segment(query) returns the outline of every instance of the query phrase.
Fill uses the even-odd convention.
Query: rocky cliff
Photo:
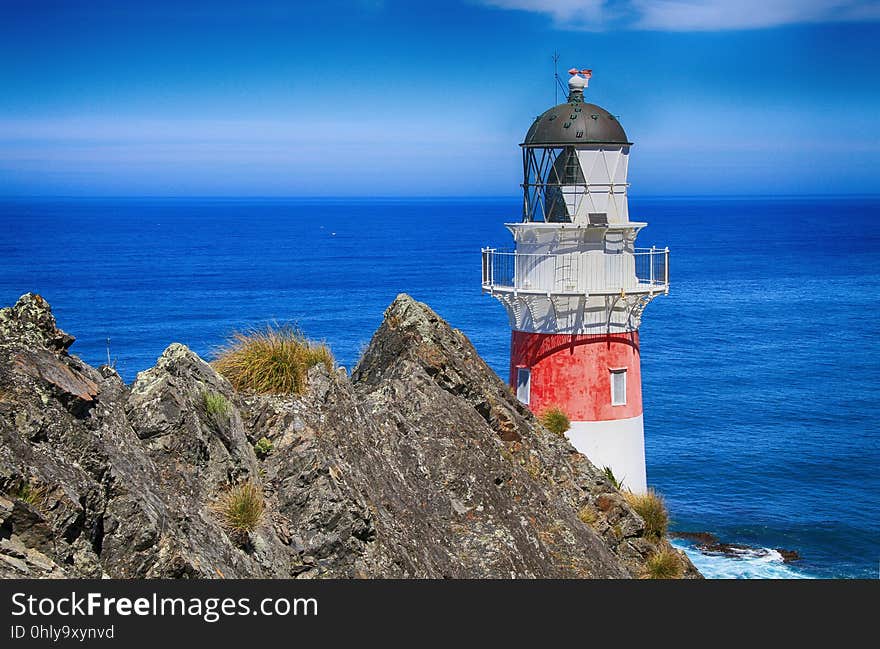
[[[645,537],[643,521],[605,477],[562,438],[546,431],[484,363],[464,335],[450,327],[429,308],[402,294],[394,301],[352,376],[316,365],[303,395],[267,396],[237,393],[212,367],[183,345],[173,344],[128,387],[111,367],[93,368],[67,352],[74,338],[58,329],[47,302],[30,293],[0,312],[0,577],[452,577],[638,577],[644,573],[646,560],[669,544]],[[259,486],[266,505],[257,527],[245,535],[231,533],[220,518],[216,502],[229,487],[246,481]],[[205,393],[220,395],[232,406],[220,416],[206,407]],[[264,437],[272,442],[271,453],[257,455],[253,444]],[[700,576],[682,554],[686,577]]]

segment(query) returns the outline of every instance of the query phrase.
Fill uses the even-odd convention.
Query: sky
[[[572,66],[594,70],[585,98],[618,115],[633,145],[630,165],[631,195],[880,194],[880,74],[876,49],[880,39],[880,0],[471,0],[435,2],[342,0],[300,3],[278,0],[225,1],[0,0],[0,196],[516,196],[522,178],[520,142],[534,118],[555,103],[553,52],[558,52],[560,74]]]

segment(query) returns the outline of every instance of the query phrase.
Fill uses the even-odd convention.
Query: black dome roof
[[[558,105],[546,111],[536,119],[530,128],[521,146],[559,146],[583,144],[631,144],[617,118],[604,109],[594,104],[577,101],[570,101]]]

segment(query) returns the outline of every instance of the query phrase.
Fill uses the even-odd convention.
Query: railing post
[[[654,284],[654,258],[655,246],[652,246],[651,251],[649,255],[649,284],[653,286]]]
[[[494,266],[495,262],[494,249],[489,249],[488,254],[488,259],[487,263],[489,284],[494,287]]]
[[[491,287],[494,285],[494,256],[491,249],[487,249],[487,281]]]
[[[668,245],[665,249],[664,270],[664,283],[668,288],[669,280],[669,248]]]
[[[510,283],[513,288],[516,289],[520,288],[519,283],[519,267],[518,254],[514,248],[514,252],[509,252],[505,255],[508,261],[508,267],[510,274]]]

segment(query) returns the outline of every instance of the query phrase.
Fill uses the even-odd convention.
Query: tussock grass
[[[647,560],[645,565],[644,578],[651,579],[680,579],[683,575],[684,569],[679,556],[674,550],[668,548],[664,548],[651,555]]]
[[[203,406],[206,413],[217,421],[227,420],[230,415],[231,411],[231,404],[227,398],[219,393],[210,391],[206,391],[202,393]]]
[[[598,515],[595,509],[589,505],[586,505],[578,511],[578,518],[584,523],[591,526],[595,524],[598,519]]]
[[[234,534],[246,534],[254,530],[261,519],[264,509],[264,501],[262,491],[250,481],[229,488],[218,500],[213,507],[220,516],[223,527]]]
[[[543,426],[555,434],[561,436],[570,428],[570,419],[559,407],[553,406],[543,411],[539,418]]]
[[[306,376],[309,368],[323,363],[329,371],[333,369],[334,359],[326,344],[309,341],[296,327],[268,325],[265,329],[234,333],[226,345],[218,350],[212,365],[221,374],[228,379],[235,389],[265,394],[301,394],[306,386]]]
[[[630,492],[624,492],[624,497],[630,505],[645,521],[645,536],[659,540],[666,536],[669,522],[667,510],[663,498],[650,488],[645,494],[637,494]]]

